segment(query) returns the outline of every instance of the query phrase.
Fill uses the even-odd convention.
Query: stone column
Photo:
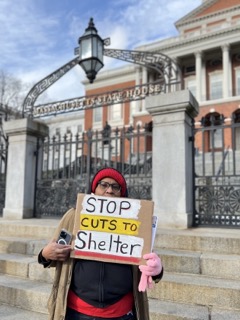
[[[37,141],[38,137],[42,137],[48,135],[48,127],[44,124],[34,121],[28,118],[4,122],[4,130],[8,138],[9,145],[8,148],[7,174],[6,181],[6,185],[5,206],[3,212],[3,218],[12,219],[16,219],[29,218],[33,217],[36,169],[36,155]]]
[[[198,104],[196,100],[189,90],[180,91],[156,96],[150,96],[146,98],[146,108],[153,118],[153,151],[152,149],[153,159],[152,195],[155,206],[154,212],[159,218],[159,227],[180,228],[187,228],[192,225],[193,215],[193,167],[192,158],[193,154],[192,141],[192,120],[198,114],[199,108]]]
[[[202,67],[202,52],[198,51],[200,52],[196,52],[195,54],[196,76],[196,98],[199,102],[202,101]]]
[[[143,68],[142,73],[142,83],[144,84],[148,83],[148,76],[147,69],[145,68]],[[142,105],[142,109],[141,111],[145,113],[146,113],[146,109],[145,100],[144,98],[143,100],[141,100]]]
[[[136,68],[136,75],[135,82],[136,86],[140,85],[141,83],[141,68],[142,67],[138,66]],[[136,109],[137,112],[141,111],[141,101],[139,100],[137,100],[136,103],[137,108]]]
[[[231,71],[232,69],[229,54],[230,47],[229,44],[226,44],[222,46],[223,60],[223,98],[227,98],[231,96],[231,84],[230,86],[231,80]]]

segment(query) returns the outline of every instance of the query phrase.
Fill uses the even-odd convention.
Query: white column
[[[201,101],[206,101],[207,99],[207,86],[206,69],[206,61],[203,56],[202,54],[202,83],[201,81],[202,90]]]
[[[231,72],[232,68],[231,67],[231,63],[229,55],[229,51],[230,47],[229,44],[225,44],[222,46],[223,62],[223,98],[227,98],[231,96],[231,88],[232,90],[231,81]]]
[[[141,83],[141,67],[137,66],[136,69],[136,81],[135,79],[136,86],[140,85]],[[141,101],[139,100],[137,101],[136,102],[136,107],[137,105],[136,111],[139,112],[141,108]]]
[[[148,83],[147,74],[147,70],[148,69],[144,68],[142,70],[142,83],[144,84]],[[146,106],[145,99],[143,99],[142,102],[142,111],[145,112],[146,110]]]
[[[203,52],[199,51],[195,53],[195,57],[196,73],[196,98],[198,102],[202,101],[202,67],[202,53]]]

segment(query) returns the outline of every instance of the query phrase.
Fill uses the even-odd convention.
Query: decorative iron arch
[[[120,60],[136,64],[155,71],[160,75],[158,80],[161,84],[163,93],[167,92],[165,87],[181,83],[181,72],[179,67],[175,61],[166,55],[159,52],[152,52],[132,50],[108,49],[104,48],[103,55]],[[35,102],[39,96],[41,94],[52,85],[68,72],[80,62],[79,55],[44,78],[34,85],[25,98],[23,104],[22,108],[22,112],[23,118],[25,115],[32,116],[33,114],[33,110]],[[110,39],[105,39],[104,44],[109,45],[108,40]],[[75,52],[76,54],[78,51],[76,47]]]

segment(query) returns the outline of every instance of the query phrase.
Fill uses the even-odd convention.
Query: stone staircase
[[[50,293],[52,280],[54,273],[54,269],[45,269],[37,263],[37,255],[43,246],[47,243],[46,239],[50,239],[53,231],[58,222],[57,220],[40,220],[34,219],[14,221],[1,219],[0,222],[0,320],[24,320],[28,319],[41,320],[47,320],[47,300]]]
[[[158,232],[155,243],[156,250],[161,257],[164,265],[165,271],[162,281],[149,292],[151,316],[151,320],[240,320],[240,231],[235,229],[208,229],[200,228],[184,230],[163,229]],[[36,261],[37,254],[51,236],[58,222],[57,220],[32,219],[15,221],[0,219],[0,320],[24,320],[28,319],[41,320],[47,320],[47,301],[51,288],[53,269],[43,269]]]

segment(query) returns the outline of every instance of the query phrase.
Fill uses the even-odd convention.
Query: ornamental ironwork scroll
[[[211,117],[206,117],[202,122],[202,126],[194,128],[195,138],[195,146],[199,146],[196,150],[194,162],[194,185],[193,198],[195,199],[194,212],[194,226],[223,227],[240,228],[240,137],[240,123],[234,122],[230,124],[225,124],[223,116],[216,114],[212,114]],[[230,144],[227,147],[226,142]]]
[[[35,103],[40,94],[41,94],[53,84],[79,63],[79,57],[77,57],[67,63],[35,84],[29,92],[23,102],[23,116],[38,117],[54,114],[55,115],[59,113],[79,110],[89,108],[99,107],[105,105],[127,101],[143,99],[150,94],[154,94],[165,93],[168,87],[168,91],[177,90],[176,85],[181,83],[181,72],[175,61],[169,57],[159,52],[152,52],[136,51],[113,49],[104,49],[104,55],[110,57],[132,63],[143,66],[145,68],[153,70],[159,74],[158,79],[153,83],[144,84],[129,88],[130,92],[126,92],[126,88],[123,90],[118,90],[118,95],[117,99],[109,99],[109,92],[101,94],[101,97],[108,95],[108,98],[104,100],[99,99],[97,96],[93,97],[78,97],[74,99],[57,102],[53,104],[41,105],[46,109],[39,111],[39,107],[40,106],[34,106]],[[59,104],[66,103],[67,105],[69,101],[74,104],[74,109],[68,107],[58,108]],[[117,92],[115,91],[110,93],[112,97]],[[89,99],[94,99],[90,104]],[[83,101],[89,101],[87,103]],[[48,108],[50,108],[48,113]],[[38,111],[36,112],[37,107]]]
[[[164,85],[172,84],[180,82],[180,70],[178,66],[175,61],[168,56],[162,53],[158,52],[153,52],[128,50],[110,49],[104,49],[104,55],[110,57],[132,63],[144,66],[150,69],[152,69],[158,72],[161,80],[162,80]]]
[[[73,59],[50,74],[40,81],[34,85],[25,98],[23,104],[23,115],[25,114],[32,115],[34,104],[38,97],[47,89],[53,84],[57,81],[75,66],[78,64],[79,59],[78,57]]]

